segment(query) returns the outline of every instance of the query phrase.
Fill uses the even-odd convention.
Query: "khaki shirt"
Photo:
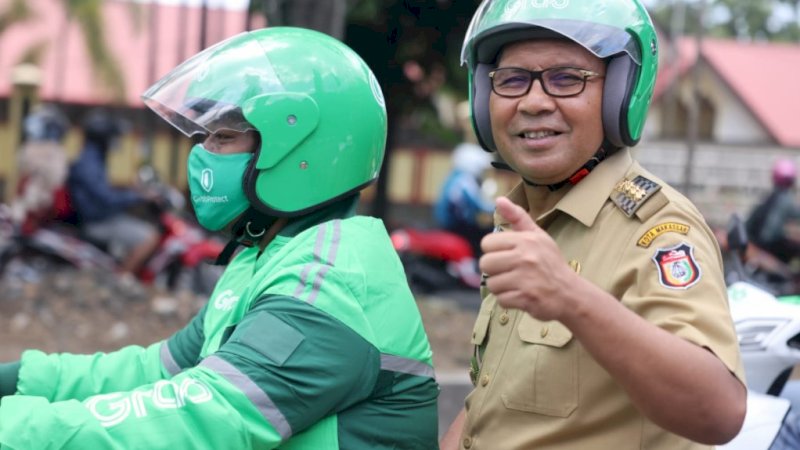
[[[626,149],[615,153],[566,194],[553,209],[537,219],[537,223],[556,241],[566,261],[579,274],[620,300],[623,304],[658,327],[712,351],[742,382],[744,378],[735,331],[730,317],[719,249],[711,230],[691,202],[638,165]],[[476,347],[475,388],[466,399],[467,414],[460,448],[474,450],[556,449],[561,450],[645,449],[650,450],[708,449],[657,427],[637,411],[623,390],[559,321],[542,322],[523,312],[497,307],[495,296],[483,289],[483,303],[473,330],[472,342]],[[524,184],[517,185],[508,198],[528,210]]]

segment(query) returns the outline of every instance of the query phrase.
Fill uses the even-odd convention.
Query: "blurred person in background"
[[[755,245],[771,254],[785,264],[792,266],[793,261],[800,255],[800,209],[797,205],[795,189],[797,174],[797,167],[793,160],[786,158],[779,158],[773,164],[771,169],[772,191],[753,208],[746,222],[746,228],[749,238]],[[794,273],[800,271],[800,267],[792,267]]]
[[[484,274],[483,301],[470,337],[474,348],[470,374],[475,387],[440,445],[445,450],[536,450],[704,449],[732,440],[742,428],[748,398],[737,338],[730,312],[717,239],[691,201],[635,162],[629,148],[639,142],[654,88],[658,58],[657,33],[644,6],[638,0],[549,1],[484,0],[475,13],[464,41],[462,60],[469,69],[473,124],[482,147],[493,151],[520,179],[509,195],[497,198],[495,220],[498,231],[483,237],[480,269]]]
[[[493,226],[491,214],[494,210],[494,204],[490,197],[483,191],[483,184],[486,171],[490,168],[492,159],[491,154],[483,150],[479,145],[468,142],[462,142],[455,147],[452,156],[452,168],[443,184],[434,207],[434,217],[439,227],[464,237],[470,244],[476,257],[480,254],[480,241],[482,237],[491,231]]]
[[[75,220],[81,232],[86,238],[104,248],[119,262],[123,273],[135,274],[159,245],[160,233],[157,224],[131,213],[132,209],[139,206],[160,202],[156,194],[134,188],[116,187],[110,183],[107,170],[108,154],[115,149],[125,130],[125,123],[104,108],[90,110],[82,122],[83,146],[80,154],[70,167],[67,181],[67,185],[71,203],[75,211]]]
[[[437,448],[437,386],[426,332],[400,262],[382,220],[355,214],[361,190],[375,180],[383,162],[387,129],[386,108],[378,81],[364,61],[346,45],[323,33],[291,27],[273,27],[233,36],[188,59],[142,94],[146,105],[195,142],[187,161],[190,196],[199,223],[209,230],[226,232],[232,238],[218,262],[229,263],[206,304],[187,326],[162,342],[91,355],[51,354],[26,350],[19,362],[0,365],[0,447],[23,449],[282,449],[286,450],[385,449],[431,450]]]
[[[13,221],[21,225],[23,233],[30,232],[43,223],[52,219],[61,219],[68,214],[64,189],[68,168],[68,163],[63,141],[70,125],[68,119],[57,106],[50,104],[39,104],[23,121],[24,140],[20,150],[20,169],[17,195],[11,208]]]

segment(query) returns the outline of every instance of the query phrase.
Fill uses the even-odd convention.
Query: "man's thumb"
[[[511,226],[514,231],[531,231],[537,229],[538,227],[525,210],[512,202],[508,198],[500,196],[496,200],[496,210]]]

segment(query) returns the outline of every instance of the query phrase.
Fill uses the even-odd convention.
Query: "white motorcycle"
[[[795,365],[800,364],[800,306],[783,303],[766,289],[747,280],[741,258],[731,258],[730,262],[733,266],[732,278],[738,280],[731,283],[728,288],[730,307],[738,338],[748,387],[747,413],[742,430],[731,442],[717,448],[728,450],[767,450],[772,447],[780,431],[786,427],[795,428],[795,423],[788,423],[787,419],[794,420],[789,399],[780,397]],[[747,238],[740,220],[734,215],[728,235],[728,246],[730,251],[742,254],[747,245]]]

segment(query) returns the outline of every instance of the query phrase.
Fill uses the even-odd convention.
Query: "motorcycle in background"
[[[157,205],[150,205],[145,214],[155,218],[161,230],[159,246],[135,276],[144,284],[158,284],[170,289],[187,288],[197,293],[209,295],[224,268],[210,265],[225,246],[222,240],[208,233],[183,215],[185,200],[180,192],[160,181],[152,167],[143,165],[138,174],[140,186],[156,193],[156,197],[162,199]],[[75,225],[70,223],[69,216],[68,195],[62,193],[65,200],[52,206],[57,210],[16,221],[8,205],[0,205],[0,275],[30,277],[64,265],[83,270],[105,270],[111,272],[118,271],[118,262],[103,249],[83,237]]]
[[[734,214],[727,236],[727,248],[731,256],[727,261],[730,267],[728,294],[730,307],[739,342],[748,388],[748,407],[744,425],[739,435],[730,442],[717,448],[728,450],[766,450],[771,447],[782,428],[787,427],[787,421],[797,420],[792,411],[790,399],[780,397],[795,366],[800,363],[800,306],[780,301],[775,295],[749,278],[743,262],[748,248],[748,239],[741,220]]]
[[[470,244],[466,239],[454,233],[438,229],[425,229],[409,227],[396,229],[390,233],[391,241],[403,264],[411,289],[425,293],[450,289],[479,289],[481,281],[481,276],[474,253]]]

